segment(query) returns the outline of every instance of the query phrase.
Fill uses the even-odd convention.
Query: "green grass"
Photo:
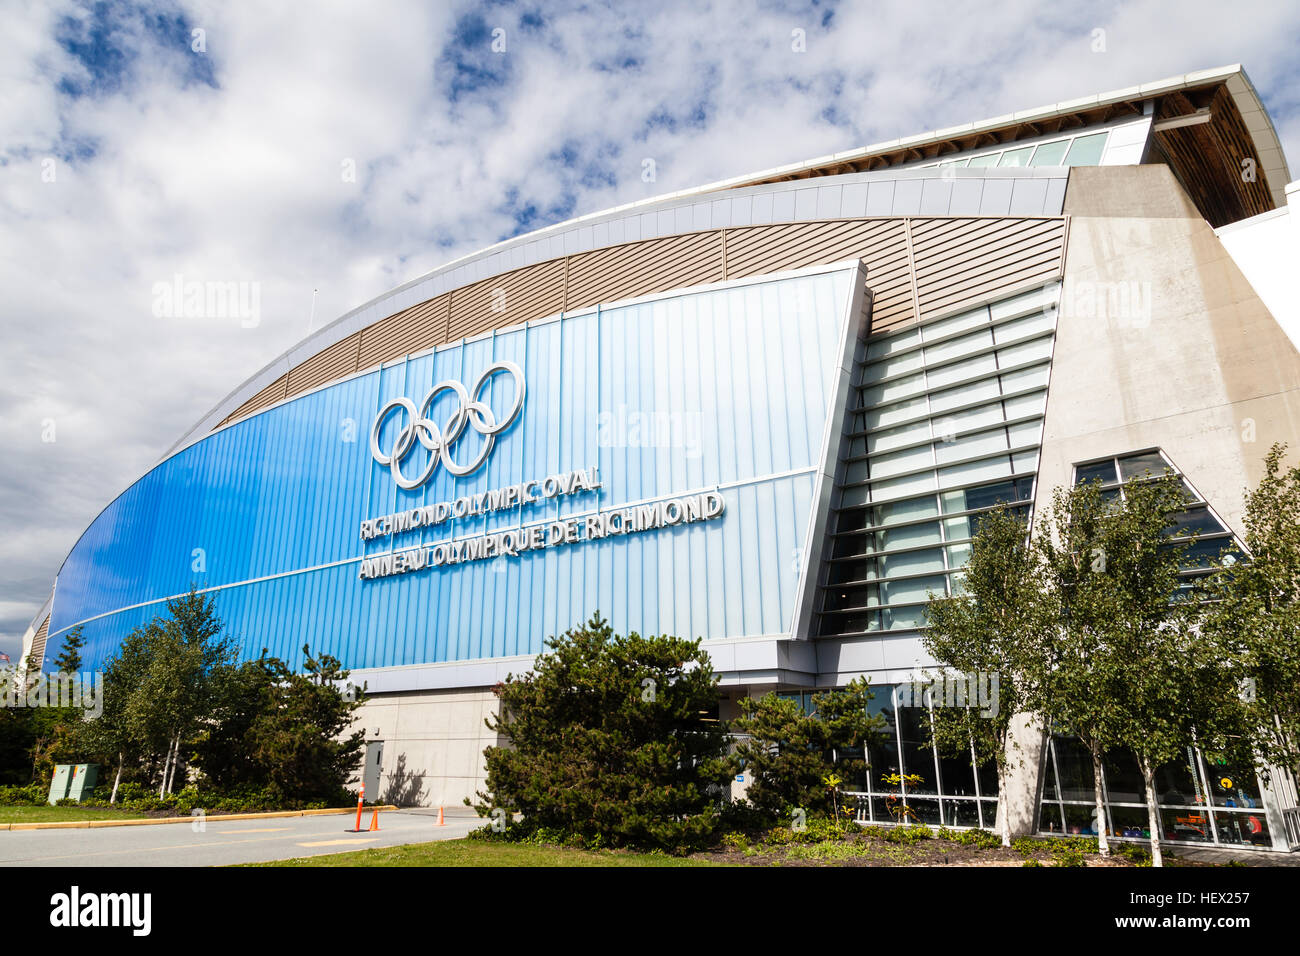
[[[247,865],[256,866],[305,866],[350,867],[357,866],[412,867],[673,867],[719,865],[707,861],[679,858],[665,855],[615,851],[598,852],[524,844],[509,844],[479,840],[458,839],[385,848],[379,848],[302,858],[297,858]]]
[[[74,806],[42,806],[0,806],[0,824],[9,823],[63,822],[114,819],[137,819],[146,816],[141,813],[102,808],[85,808]]]
[[[828,842],[804,845],[794,844],[783,847],[778,851],[768,850],[773,859],[800,860],[834,862],[862,859],[878,864],[899,866],[907,865],[924,858],[924,849],[914,850],[907,846],[880,842]]]

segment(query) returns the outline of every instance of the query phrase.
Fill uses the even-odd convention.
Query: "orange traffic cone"
[[[437,826],[445,826],[444,815],[444,811],[442,806],[440,806],[438,815]]]
[[[371,832],[380,830],[378,823],[378,812],[377,808],[372,811],[372,818],[369,829]]]
[[[344,832],[355,832],[353,833],[364,832],[361,828],[362,811],[364,800],[364,782],[360,789],[358,800],[355,825],[353,829]]]

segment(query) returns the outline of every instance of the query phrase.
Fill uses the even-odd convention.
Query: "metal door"
[[[379,791],[383,754],[384,741],[368,741],[366,745],[366,752],[365,767],[363,779],[367,801],[374,803],[381,803]]]

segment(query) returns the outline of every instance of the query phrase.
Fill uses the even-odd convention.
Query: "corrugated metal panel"
[[[870,250],[876,258],[886,256],[891,243],[896,249],[903,244],[901,220],[847,220],[748,227],[728,231],[728,277],[732,278],[796,268],[817,263],[847,258],[866,258],[858,253]]]
[[[361,333],[358,332],[332,345],[289,371],[286,397],[292,396],[353,373],[358,370],[357,364]]]
[[[370,325],[362,330],[358,361],[358,370],[367,369],[374,365],[430,348],[447,341],[447,323],[450,300],[450,294],[444,294],[397,313]]]
[[[240,419],[280,401],[285,397],[288,379],[287,374],[277,379],[242,405],[223,421],[223,425]]]
[[[1059,260],[1062,233],[1060,229],[1037,227],[970,240],[964,247],[927,255],[924,245],[918,243],[917,279],[918,293],[927,301],[935,300],[941,290],[971,282],[997,282],[997,274],[1006,267],[1033,269],[1042,255],[1056,255]]]
[[[790,557],[804,547],[824,428],[833,398],[840,334],[853,274],[845,270],[622,306],[494,335],[339,381],[212,434],[158,465],[101,513],[69,556],[58,581],[50,625],[56,633],[86,619],[88,667],[101,664],[131,629],[164,612],[163,599],[195,587],[211,589],[228,631],[240,639],[246,658],[266,650],[298,665],[302,643],[340,658],[346,667],[373,667],[538,653],[545,639],[602,612],[620,630],[720,638],[788,633],[796,597]],[[728,508],[722,518],[367,581],[358,580],[358,559],[391,549],[392,539],[360,540],[360,520],[594,465],[602,483],[598,491],[510,508],[490,517],[462,518],[399,536],[398,548],[523,525],[721,486]],[[458,479],[440,468],[423,488],[403,492],[369,454],[368,431],[378,409],[394,396],[423,397],[434,382],[454,378],[472,389],[484,368],[504,358],[523,366],[528,399],[479,472]],[[509,376],[495,376],[473,396],[500,414],[513,398]],[[450,393],[433,402],[429,417],[444,424],[454,411]],[[458,462],[472,458],[478,439],[467,430],[452,452]],[[381,429],[380,445],[390,445],[402,423],[392,420]],[[423,448],[417,443],[404,473],[415,474]]]
[[[922,318],[969,300],[990,297],[1032,281],[1050,281],[1059,275],[1064,238],[1064,219],[999,219],[918,219],[910,221],[918,298]]]
[[[887,329],[915,319],[903,219],[865,219],[750,227],[727,230],[727,278],[734,278],[856,258],[865,260],[868,270],[867,284],[874,296],[873,330]]]
[[[569,261],[566,309],[573,310],[597,304],[683,287],[723,281],[722,231],[707,231],[626,244],[573,256]]]
[[[38,670],[44,670],[44,659],[50,619],[48,615],[33,637],[30,656]]]
[[[475,283],[452,292],[448,333],[448,341],[558,313],[563,308],[565,259],[554,259]]]

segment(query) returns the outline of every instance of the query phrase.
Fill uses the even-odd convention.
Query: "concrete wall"
[[[1244,491],[1260,480],[1265,452],[1275,440],[1288,442],[1291,462],[1300,456],[1300,353],[1164,165],[1122,168],[1072,170],[1064,211],[1071,216],[1064,279],[1035,498],[1035,515],[1041,515],[1055,487],[1070,484],[1075,462],[1154,447],[1160,447],[1233,531],[1243,533]],[[1029,719],[1017,729],[1023,762],[1012,772],[1006,801],[1015,831],[1027,833],[1041,768],[1041,728]]]
[[[1074,462],[1153,447],[1161,447],[1232,529],[1240,533],[1245,489],[1259,482],[1265,454],[1273,440],[1289,441],[1293,460],[1300,452],[1300,355],[1207,223],[1196,212],[1165,166],[1073,170],[1065,208],[1071,217],[1063,291],[1047,406],[1035,511],[1040,514],[1054,486],[1069,484]]]
[[[378,800],[400,805],[460,807],[465,796],[473,800],[475,792],[483,786],[485,774],[483,750],[500,742],[497,735],[488,730],[483,721],[497,713],[499,702],[488,688],[440,690],[374,695],[360,708],[357,727],[365,729],[367,741],[384,740],[384,750]]]

